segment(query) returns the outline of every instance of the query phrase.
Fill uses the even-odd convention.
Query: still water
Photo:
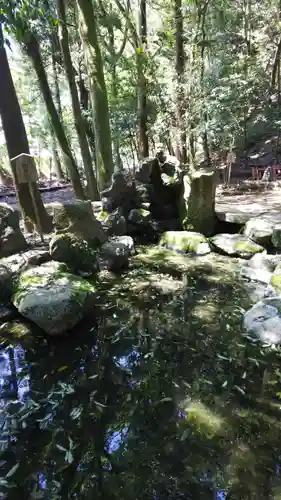
[[[217,257],[217,262],[188,262],[167,260],[164,255],[139,256],[130,272],[124,277],[109,277],[101,279],[97,317],[88,319],[66,337],[52,340],[25,323],[26,335],[21,335],[22,324],[17,318],[16,323],[4,325],[0,362],[1,415],[0,499],[83,499],[165,500],[190,499],[194,500],[281,499],[280,463],[281,459],[280,352],[250,342],[241,334],[241,314],[252,303],[246,285],[238,279],[236,262]]]

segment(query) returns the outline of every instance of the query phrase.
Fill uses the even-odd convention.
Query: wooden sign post
[[[38,176],[36,167],[34,159],[31,155],[23,153],[10,160],[15,161],[15,165],[16,177],[19,184],[28,184],[28,187],[32,201],[33,206],[38,230],[42,243],[44,240],[42,228],[34,191],[34,185],[38,180]]]

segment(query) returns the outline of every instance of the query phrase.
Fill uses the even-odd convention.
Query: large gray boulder
[[[170,250],[178,252],[183,254],[187,253],[191,253],[197,255],[204,255],[210,253],[211,251],[208,241],[205,236],[199,233],[188,231],[166,231],[162,236],[159,243],[161,247],[162,246]]]
[[[274,270],[280,261],[281,257],[277,255],[269,255],[265,252],[255,254],[250,260],[245,262],[241,269],[241,276],[247,278],[251,280],[256,281],[267,284],[269,284]]]
[[[27,243],[25,238],[23,234],[19,229],[15,230],[11,227],[7,227],[0,233],[0,258],[5,257],[24,250],[27,248]]]
[[[274,228],[274,224],[267,219],[261,216],[259,217],[252,218],[246,222],[244,230],[244,235],[252,240],[257,243],[263,246],[267,246],[270,245],[273,232]]]
[[[257,253],[260,253],[264,251],[264,248],[243,235],[237,234],[219,234],[209,239],[210,243],[214,250],[220,253],[235,257],[239,257],[243,258],[248,259]]]
[[[45,205],[48,212],[53,218],[53,222],[57,233],[61,234],[64,233],[72,233],[86,241],[91,245],[98,246],[105,242],[107,238],[100,222],[95,218],[90,201],[77,200],[64,203],[56,202]]]
[[[55,234],[50,242],[49,249],[50,255],[54,261],[65,263],[73,272],[80,271],[86,272],[92,274],[97,271],[98,267],[96,253],[89,245],[86,241],[71,233],[67,233],[63,234]]]
[[[133,239],[129,236],[112,237],[105,243],[101,246],[99,253],[99,265],[102,270],[106,269],[110,271],[117,272],[122,270],[128,268],[129,262],[129,257],[134,254],[134,244]]]
[[[214,171],[200,169],[189,176],[187,175],[184,176],[184,187],[182,204],[181,208],[183,228],[187,230],[193,230],[207,236],[214,235],[216,222],[215,207],[215,199],[217,180],[217,173]]]
[[[245,332],[249,337],[253,337],[254,340],[258,340],[265,344],[276,345],[281,344],[281,297],[274,297],[272,298],[265,298],[256,304],[244,314],[243,321],[243,325]]]
[[[17,285],[12,301],[20,314],[37,325],[49,335],[59,335],[71,329],[82,320],[85,315],[92,311],[95,304],[95,288],[87,281],[68,272],[66,265],[56,262],[48,262],[39,267],[35,267],[23,272]]]

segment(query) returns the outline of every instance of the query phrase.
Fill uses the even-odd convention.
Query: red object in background
[[[255,180],[260,180],[262,177],[264,172],[267,167],[259,166],[255,166],[257,167],[252,167],[252,179]],[[277,164],[279,165],[272,165],[272,174],[273,180],[276,180],[276,178],[280,178],[281,176],[281,165]]]

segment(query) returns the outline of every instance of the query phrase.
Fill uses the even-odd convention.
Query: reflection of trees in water
[[[16,463],[21,464],[9,481],[16,484],[9,492],[9,499],[29,498],[30,492],[37,488],[44,492],[44,498],[79,499],[105,498],[110,499],[207,499],[223,498],[220,490],[228,490],[228,499],[250,499],[269,498],[279,480],[276,474],[276,465],[280,460],[280,439],[279,408],[273,405],[277,386],[269,386],[266,402],[260,398],[264,370],[268,357],[262,356],[258,346],[248,346],[237,330],[237,315],[231,319],[223,312],[222,304],[235,309],[235,299],[242,291],[234,292],[220,283],[212,300],[220,313],[215,315],[215,323],[198,318],[195,311],[199,300],[213,292],[201,272],[200,290],[196,288],[162,307],[152,314],[147,311],[141,318],[138,310],[132,308],[120,318],[117,311],[111,311],[97,331],[85,325],[85,331],[67,338],[48,341],[34,350],[26,348],[25,361],[21,362],[29,374],[29,399],[15,412],[13,427],[8,429],[10,434],[18,432],[15,438],[11,439],[4,455],[6,472]],[[17,369],[17,349],[8,352],[13,398],[19,389],[24,372]],[[276,363],[276,353],[270,362]]]
[[[0,387],[1,401],[0,405],[1,411],[0,415],[1,435],[1,451],[5,450],[11,442],[13,434],[21,429],[22,425],[14,415],[13,416],[14,411],[19,409],[23,403],[25,397],[29,390],[29,377],[24,374],[25,358],[24,353],[24,349],[19,346],[14,347],[10,346],[0,352]],[[12,406],[14,410],[11,412]]]

